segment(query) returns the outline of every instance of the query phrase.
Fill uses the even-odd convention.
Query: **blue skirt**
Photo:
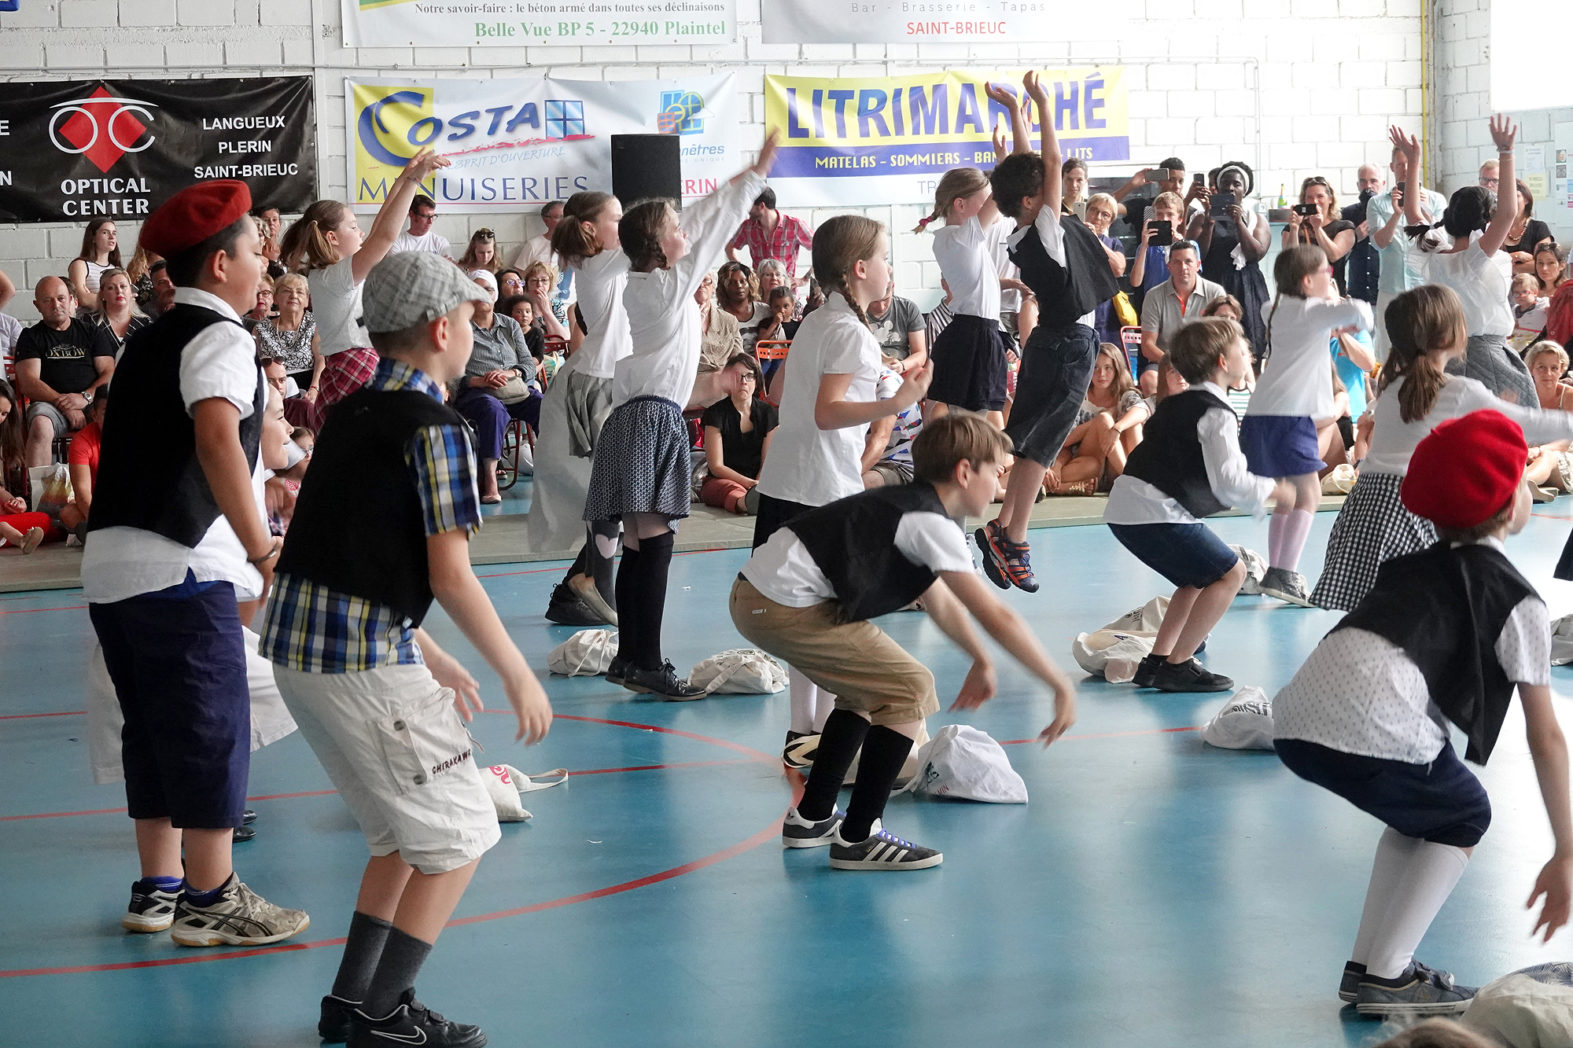
[[[1261,476],[1277,479],[1319,473],[1324,467],[1318,448],[1315,423],[1309,418],[1296,416],[1252,415],[1246,414],[1239,432],[1239,442],[1251,472]]]

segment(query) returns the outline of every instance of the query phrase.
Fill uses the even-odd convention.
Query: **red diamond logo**
[[[101,86],[91,95],[74,105],[75,112],[59,127],[59,134],[101,171],[106,173],[148,129],[141,120],[105,88]]]

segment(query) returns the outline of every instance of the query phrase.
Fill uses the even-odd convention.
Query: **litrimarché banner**
[[[555,46],[730,43],[736,39],[736,0],[448,0],[341,0],[345,47],[430,46]]]
[[[1024,70],[966,70],[886,78],[816,78],[766,75],[766,128],[782,132],[782,144],[771,178],[781,199],[799,207],[932,202],[935,184],[944,172],[960,165],[991,169],[994,163],[992,140],[995,125],[1009,123],[1006,109],[988,98],[984,87],[992,81],[1020,96]],[[1040,70],[1053,111],[1054,123],[1064,156],[1097,162],[1129,159],[1128,105],[1122,66]],[[1033,146],[1037,144],[1038,115],[1029,105],[1028,118]]]
[[[499,208],[520,210],[586,190],[611,190],[610,135],[669,133],[679,137],[684,198],[704,196],[746,165],[738,144],[742,117],[733,74],[676,80],[580,81],[544,78],[475,80],[442,79],[415,83],[346,81],[347,120],[353,141],[347,155],[350,202],[363,211],[377,208],[410,157],[428,145],[452,163],[435,174],[426,191],[448,211],[475,212]]]
[[[311,77],[161,80],[88,80],[36,83],[7,83],[0,93],[0,221],[41,222],[76,221],[101,216],[125,220],[143,219],[178,190],[205,179],[238,179],[248,183],[254,200],[290,212],[302,211],[316,196],[316,124]]]

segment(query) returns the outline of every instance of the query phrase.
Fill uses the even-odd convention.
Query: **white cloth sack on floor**
[[[913,740],[912,747],[897,777],[895,792],[904,792],[916,774],[919,766],[919,756],[923,746],[929,742],[931,737],[928,731],[926,719],[920,723],[919,729]],[[844,777],[843,785],[848,786],[854,784],[859,766],[861,753],[860,747]],[[819,736],[815,735],[813,738],[816,749]]]
[[[547,789],[565,782],[568,775],[566,769],[555,769],[532,776],[523,773],[513,766],[503,764],[486,767],[481,770],[482,777],[495,808],[499,822],[516,822],[531,819],[533,815],[521,805],[521,794]]]
[[[554,674],[567,676],[604,674],[616,655],[618,644],[618,631],[610,629],[587,629],[576,632],[549,653],[547,662],[549,671]]]
[[[918,770],[906,788],[912,792],[940,797],[998,803],[1027,803],[1028,797],[1024,780],[1012,767],[1002,746],[986,733],[969,725],[952,725],[943,726],[932,740],[918,751]]]
[[[1514,1048],[1566,1048],[1573,1043],[1573,963],[1553,962],[1524,969],[1502,977],[1481,988],[1461,1019],[1462,1024]]]
[[[123,715],[98,642],[95,637],[88,658],[85,693],[90,763],[95,783],[102,786],[124,781],[121,745]],[[294,732],[297,726],[284,704],[275,682],[272,663],[257,652],[261,637],[243,626],[251,710],[251,748],[253,752]]]
[[[1573,614],[1560,617],[1552,622],[1551,652],[1550,665],[1565,665],[1573,662]]]
[[[757,649],[745,648],[724,651],[702,660],[693,667],[688,678],[691,685],[703,688],[709,694],[776,694],[788,687],[786,669],[767,653]]]
[[[1130,681],[1140,660],[1151,654],[1156,634],[1168,607],[1168,596],[1158,596],[1091,633],[1078,634],[1072,644],[1072,656],[1080,667],[1089,674],[1102,676],[1113,684]]]
[[[58,523],[61,509],[74,498],[67,464],[56,463],[50,465],[29,467],[32,511],[46,513],[54,521]]]
[[[1266,561],[1258,552],[1239,545],[1231,545],[1230,549],[1239,557],[1246,569],[1246,578],[1242,584],[1238,595],[1260,595],[1259,585],[1267,569]]]
[[[1201,738],[1206,743],[1219,748],[1273,750],[1274,728],[1270,701],[1260,687],[1249,686],[1239,690],[1229,701],[1201,730]]]
[[[1347,494],[1352,490],[1357,478],[1354,467],[1347,463],[1341,463],[1328,472],[1321,480],[1322,494],[1329,495],[1342,495]]]

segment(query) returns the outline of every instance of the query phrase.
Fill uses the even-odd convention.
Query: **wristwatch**
[[[85,404],[91,404],[94,399],[94,392],[90,389],[82,391],[79,395],[84,399]]]

